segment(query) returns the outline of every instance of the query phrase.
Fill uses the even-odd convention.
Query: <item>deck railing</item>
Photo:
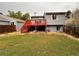
[[[31,26],[38,26],[47,25],[46,20],[32,20],[30,21],[26,21],[26,25]]]

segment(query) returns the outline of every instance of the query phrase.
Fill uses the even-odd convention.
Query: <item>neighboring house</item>
[[[5,15],[0,14],[0,26],[2,27],[3,26],[7,26],[7,28],[14,25],[16,26],[16,30],[19,31],[20,31],[20,29],[22,26],[24,22],[25,21],[21,20],[9,17]],[[5,28],[4,28],[5,30],[7,29]]]
[[[16,20],[10,17],[0,14],[0,33],[5,33],[12,32],[16,31]]]
[[[18,19],[16,19],[16,27],[17,31],[20,31],[22,26],[23,26],[23,25],[25,21]]]
[[[16,20],[10,17],[0,14],[0,25],[16,25]]]
[[[44,13],[45,20],[47,21],[47,25],[46,30],[53,32],[57,32],[61,31],[62,32],[63,31],[63,27],[65,23],[65,20],[68,19],[64,16],[66,16],[66,12],[48,12]]]

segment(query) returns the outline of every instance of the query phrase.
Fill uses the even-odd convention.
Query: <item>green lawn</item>
[[[30,56],[28,55],[33,56],[37,56],[35,55],[40,56],[41,55],[42,56],[46,56],[44,55],[50,56],[59,55],[57,56],[62,55],[79,55],[79,42],[71,39],[64,36],[57,35],[51,34],[53,35],[39,34],[27,34],[25,35],[16,35],[12,36],[0,37],[0,55],[5,55],[16,56],[20,55],[18,56]]]

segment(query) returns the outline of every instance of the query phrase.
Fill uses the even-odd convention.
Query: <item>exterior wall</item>
[[[52,15],[45,15],[45,19],[47,20],[47,24],[50,25],[64,25],[65,19],[66,19],[65,15],[56,15],[56,19],[54,19],[53,20]]]
[[[21,31],[20,30],[24,23],[20,22],[17,22],[16,27],[17,31]]]
[[[48,26],[45,28],[51,32],[56,32],[56,27],[54,26]]]
[[[60,27],[60,30],[57,30],[57,26],[48,26],[45,28],[51,32],[63,32],[63,26]]]
[[[60,27],[60,32],[63,32],[63,27],[64,26]]]
[[[40,20],[44,18],[31,18],[31,20],[36,20],[40,19]]]
[[[65,16],[65,14],[60,15],[62,14],[57,14],[56,16],[56,20],[55,18],[54,20],[52,15],[48,15],[44,14],[45,18],[47,21],[47,25],[48,25],[46,29],[50,31],[51,32],[63,32],[63,26],[65,24],[65,20],[67,19]],[[61,30],[57,30],[57,26],[60,26],[60,29]],[[63,25],[62,26],[61,26],[59,25]]]
[[[10,22],[4,22],[0,21],[0,25],[10,25]]]

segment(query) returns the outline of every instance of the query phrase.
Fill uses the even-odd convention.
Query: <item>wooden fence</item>
[[[79,27],[73,27],[75,26],[72,27],[68,26],[64,26],[64,27],[63,31],[69,34],[73,35],[77,37],[79,37]]]
[[[12,32],[16,31],[16,26],[14,25],[0,25],[0,33],[5,33]]]

